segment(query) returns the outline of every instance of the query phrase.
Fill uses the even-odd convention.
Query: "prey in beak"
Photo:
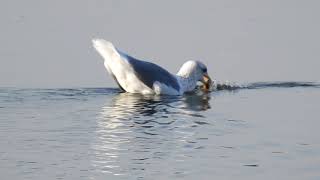
[[[212,81],[208,74],[206,73],[204,73],[201,81],[202,85],[200,85],[200,89],[205,92],[207,92],[211,91],[212,87]]]

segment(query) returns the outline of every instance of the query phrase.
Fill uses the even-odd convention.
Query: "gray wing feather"
[[[133,68],[135,72],[135,73],[139,79],[140,80],[151,89],[153,88],[153,84],[157,81],[173,88],[179,91],[180,89],[179,83],[178,83],[176,78],[170,73],[166,70],[159,66],[153,63],[140,60],[139,60],[128,55],[118,50],[117,50],[122,57],[126,58]]]

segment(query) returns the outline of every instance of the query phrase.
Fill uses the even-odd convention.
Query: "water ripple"
[[[92,161],[94,167],[103,171],[107,171],[113,174],[125,174],[126,170],[119,166],[119,162],[131,160],[131,169],[137,171],[142,171],[141,164],[145,164],[156,159],[160,159],[170,154],[162,151],[164,146],[171,151],[177,148],[194,148],[184,144],[190,144],[187,138],[194,134],[188,131],[194,124],[203,125],[210,124],[204,121],[197,120],[184,122],[184,119],[188,119],[192,117],[197,119],[206,117],[204,115],[200,115],[199,112],[210,108],[209,102],[210,94],[178,96],[147,96],[135,94],[121,93],[116,96],[102,108],[98,120],[98,127],[96,131],[96,137],[98,137],[92,146],[95,155]],[[131,157],[134,151],[134,158]]]

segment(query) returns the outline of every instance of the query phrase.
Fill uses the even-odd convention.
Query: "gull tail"
[[[120,56],[116,49],[112,43],[103,39],[94,39],[92,40],[93,46],[97,51],[104,59],[106,61],[111,61],[111,59],[114,59],[119,57]]]

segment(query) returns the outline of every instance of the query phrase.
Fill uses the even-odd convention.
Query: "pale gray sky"
[[[296,80],[297,81],[319,81],[320,53],[320,1],[314,0],[266,0],[262,1],[250,0],[223,0],[181,1],[117,0],[58,0],[54,1],[44,0],[0,0],[0,86],[27,87],[115,87],[115,83],[107,74],[103,66],[103,60],[94,50],[91,45],[91,38],[96,37],[103,38],[111,41],[119,48],[138,58],[152,61],[175,73],[183,62],[193,59],[202,61],[207,64],[210,75],[219,80],[227,80],[239,82]]]

